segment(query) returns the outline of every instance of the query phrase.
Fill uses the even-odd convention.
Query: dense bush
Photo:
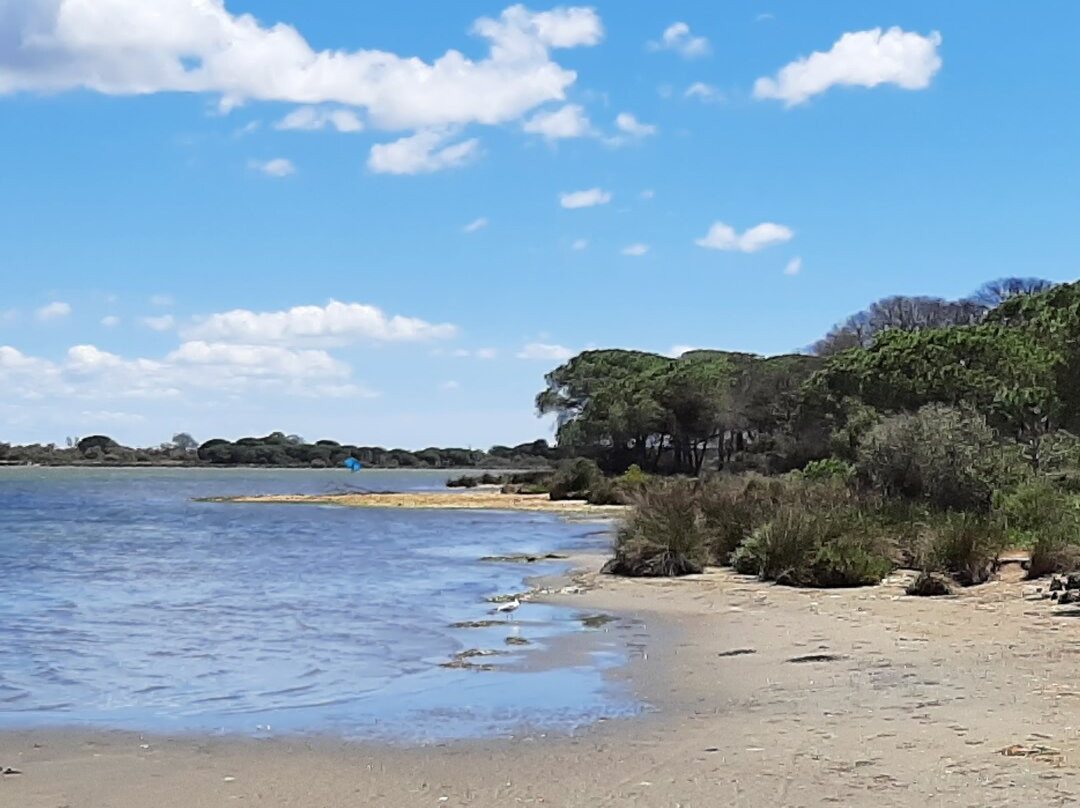
[[[561,463],[552,478],[550,485],[550,496],[552,500],[587,499],[590,491],[604,482],[604,475],[595,461],[585,458],[579,458],[571,461],[565,461]]]
[[[738,571],[792,586],[840,587],[876,584],[893,569],[895,552],[891,543],[875,527],[864,506],[852,495],[845,495],[832,486],[821,486],[821,491],[803,490],[797,500],[780,505],[766,523],[757,529],[732,555],[732,563]]]
[[[984,417],[972,411],[931,403],[914,413],[900,414],[887,419],[871,429],[859,444],[857,468],[861,478],[886,497],[898,496],[925,501],[936,509],[989,510],[993,492],[1019,476],[1018,447],[1003,445]]]
[[[811,461],[802,469],[790,473],[791,476],[797,479],[803,479],[812,481],[837,480],[846,483],[853,481],[856,473],[855,465],[836,458],[826,458],[826,459]]]
[[[730,556],[753,531],[767,520],[768,516],[784,496],[785,486],[781,481],[752,474],[743,476],[719,475],[700,483],[697,492],[697,501],[701,510],[709,537],[710,556],[715,564],[725,565],[730,563]]]
[[[1007,544],[1002,522],[999,516],[965,512],[950,512],[937,515],[930,520],[921,539],[919,566],[923,571],[946,573],[963,586],[969,586],[985,582],[991,578],[996,571],[1000,554]]]
[[[603,569],[608,573],[632,576],[675,576],[701,572],[708,561],[708,535],[692,483],[682,480],[666,480],[646,487],[636,495],[634,509],[616,532],[615,556]]]
[[[999,492],[994,498],[994,511],[1001,520],[1010,546],[1031,548],[1029,576],[1034,578],[1053,573],[1070,571],[1080,568],[1080,500],[1074,495],[1067,492],[1049,478],[1040,476],[1032,478],[1008,492]]]

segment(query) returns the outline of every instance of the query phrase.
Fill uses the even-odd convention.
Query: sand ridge
[[[616,516],[629,510],[623,505],[592,505],[582,500],[553,501],[545,494],[504,494],[494,489],[490,490],[458,492],[359,493],[268,495],[217,497],[199,501],[230,503],[333,505],[345,507],[366,508],[440,509],[447,510],[473,509],[480,510],[504,510],[599,516]]]

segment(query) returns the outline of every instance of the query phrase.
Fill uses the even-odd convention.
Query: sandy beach
[[[226,503],[332,505],[357,508],[399,508],[429,510],[508,510],[562,514],[612,516],[625,512],[627,507],[619,505],[592,505],[582,500],[553,501],[545,494],[501,494],[497,488],[459,492],[354,493],[316,495],[306,494],[265,495],[210,498],[206,501]]]
[[[0,734],[0,765],[22,771],[0,779],[0,803],[22,808],[264,806],[478,806],[743,806],[984,806],[1073,804],[1080,790],[1080,690],[1073,681],[1078,612],[1037,599],[1034,585],[1012,580],[993,583],[941,601],[903,597],[904,574],[869,589],[821,592],[773,587],[720,570],[679,580],[631,581],[582,572],[574,577],[587,591],[554,598],[573,607],[634,617],[648,627],[643,651],[620,672],[651,708],[639,718],[603,722],[568,738],[526,733],[515,738],[414,747],[373,746],[330,739],[259,740],[218,737],[162,738],[110,732],[19,731]],[[602,558],[575,559],[579,566],[593,571]]]

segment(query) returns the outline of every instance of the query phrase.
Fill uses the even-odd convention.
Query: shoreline
[[[75,730],[0,731],[0,764],[24,773],[0,778],[0,791],[26,808],[76,804],[177,808],[245,799],[260,805],[476,806],[482,808],[519,804],[685,806],[731,805],[1011,805],[1020,792],[1027,804],[1066,804],[1080,789],[1080,689],[1071,685],[1076,613],[1036,598],[1038,584],[999,580],[946,599],[910,598],[901,593],[910,573],[895,574],[879,587],[849,590],[797,590],[769,585],[720,569],[681,579],[631,580],[599,575],[596,556],[576,555],[566,574],[529,580],[539,601],[645,621],[643,652],[615,674],[652,708],[639,717],[607,720],[569,734],[531,732],[508,739],[468,740],[422,746],[391,746],[315,736],[263,739],[203,736],[158,737],[128,733]]]
[[[480,510],[537,512],[560,514],[585,515],[608,518],[628,512],[628,505],[592,505],[582,500],[553,501],[545,494],[503,494],[495,490],[482,490],[470,489],[450,492],[362,493],[262,495],[199,498],[199,502],[242,504],[273,504],[328,505],[341,507],[425,510]]]

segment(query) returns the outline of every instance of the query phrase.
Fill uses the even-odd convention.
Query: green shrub
[[[994,500],[994,511],[1003,523],[1009,546],[1030,547],[1031,557],[1028,574],[1031,579],[1054,573],[1072,571],[1080,568],[1080,500],[1065,491],[1051,479],[1042,476],[1032,478],[1010,491],[996,493]]]
[[[889,542],[873,530],[872,522],[856,503],[825,502],[815,507],[804,504],[785,504],[778,508],[769,521],[757,529],[732,555],[732,562],[737,571],[792,586],[831,587],[859,586],[879,583],[893,568],[893,552]]]
[[[550,496],[552,500],[587,499],[589,490],[603,481],[604,475],[595,461],[585,458],[580,458],[562,463],[553,476],[550,485]]]
[[[826,459],[811,461],[803,469],[790,473],[791,478],[815,481],[836,480],[846,483],[853,481],[855,477],[855,466],[843,460],[835,458],[826,458]]]
[[[586,501],[593,505],[620,505],[627,504],[627,496],[618,482],[603,477],[586,492]]]
[[[991,578],[997,569],[999,555],[1007,544],[1001,519],[995,515],[959,512],[949,512],[935,516],[926,527],[922,542],[919,565],[923,571],[947,573],[963,586],[969,586],[985,582]]]
[[[1019,447],[1003,445],[981,415],[969,410],[931,403],[914,413],[897,415],[883,421],[868,432],[859,445],[857,469],[860,476],[886,497],[900,496],[924,501],[938,509],[988,510],[994,490],[1016,480],[1019,474]]]
[[[710,553],[713,562],[722,565],[730,563],[730,556],[751,534],[758,527],[768,519],[768,515],[782,499],[785,486],[781,481],[755,475],[737,476],[721,475],[701,482],[698,487],[697,498],[709,536]]]
[[[457,488],[476,488],[480,483],[479,478],[471,475],[463,475],[459,477],[448,479],[446,483],[446,487]]]
[[[685,480],[668,480],[646,487],[634,497],[635,508],[618,529],[615,544],[615,556],[603,569],[608,573],[632,576],[675,576],[702,572],[708,560],[708,536],[693,486]]]

